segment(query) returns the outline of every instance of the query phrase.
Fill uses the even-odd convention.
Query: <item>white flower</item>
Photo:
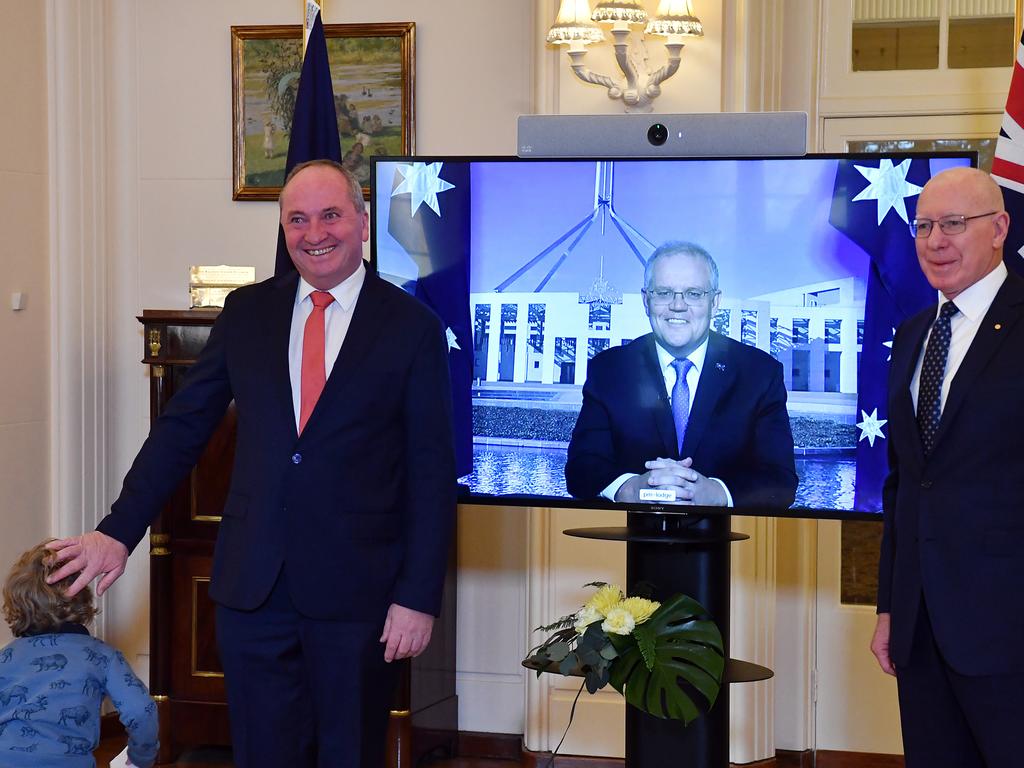
[[[629,635],[635,627],[635,620],[630,612],[621,608],[613,608],[608,613],[601,627],[605,633],[623,635]]]
[[[581,635],[585,632],[586,628],[591,624],[604,618],[596,609],[588,605],[581,608],[575,615],[576,620],[574,626],[576,632]]]

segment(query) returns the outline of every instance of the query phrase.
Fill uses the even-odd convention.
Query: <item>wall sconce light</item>
[[[622,100],[626,112],[651,112],[653,100],[661,93],[660,85],[678,70],[684,37],[703,37],[702,23],[693,15],[690,0],[660,0],[655,18],[650,18],[639,2],[628,0],[611,0],[598,2],[592,13],[588,0],[561,0],[558,17],[545,38],[549,44],[566,45],[571,67],[578,78],[588,83],[601,85],[607,88],[609,98]],[[586,45],[604,40],[605,36],[600,24],[609,24],[614,41],[616,59],[625,81],[596,73],[585,67]],[[653,72],[649,65],[643,34],[664,36],[668,62]],[[645,25],[639,39],[631,41],[631,25]]]

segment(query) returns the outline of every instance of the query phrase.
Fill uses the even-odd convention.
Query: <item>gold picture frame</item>
[[[1024,0],[1016,0],[1015,5],[1014,47],[1014,58],[1016,58],[1016,49],[1021,38],[1022,30],[1024,27]]]
[[[369,157],[376,154],[405,155],[414,154],[414,93],[415,23],[409,22],[370,24],[324,24],[344,162],[363,183],[364,196],[368,199]],[[276,200],[282,187],[288,144],[288,134],[301,65],[302,25],[231,26],[233,129],[233,200]]]

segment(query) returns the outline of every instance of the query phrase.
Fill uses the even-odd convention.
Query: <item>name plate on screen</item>
[[[649,502],[672,502],[676,501],[676,494],[673,490],[667,489],[639,489],[639,500]]]

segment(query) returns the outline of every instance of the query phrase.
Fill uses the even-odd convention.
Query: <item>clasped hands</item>
[[[659,457],[644,463],[648,471],[630,478],[619,488],[615,495],[615,501],[626,502],[640,502],[639,490],[649,488],[674,491],[676,500],[673,504],[708,506],[724,506],[728,504],[728,500],[721,484],[709,478],[692,468],[693,461],[691,456],[681,460],[668,459]]]

